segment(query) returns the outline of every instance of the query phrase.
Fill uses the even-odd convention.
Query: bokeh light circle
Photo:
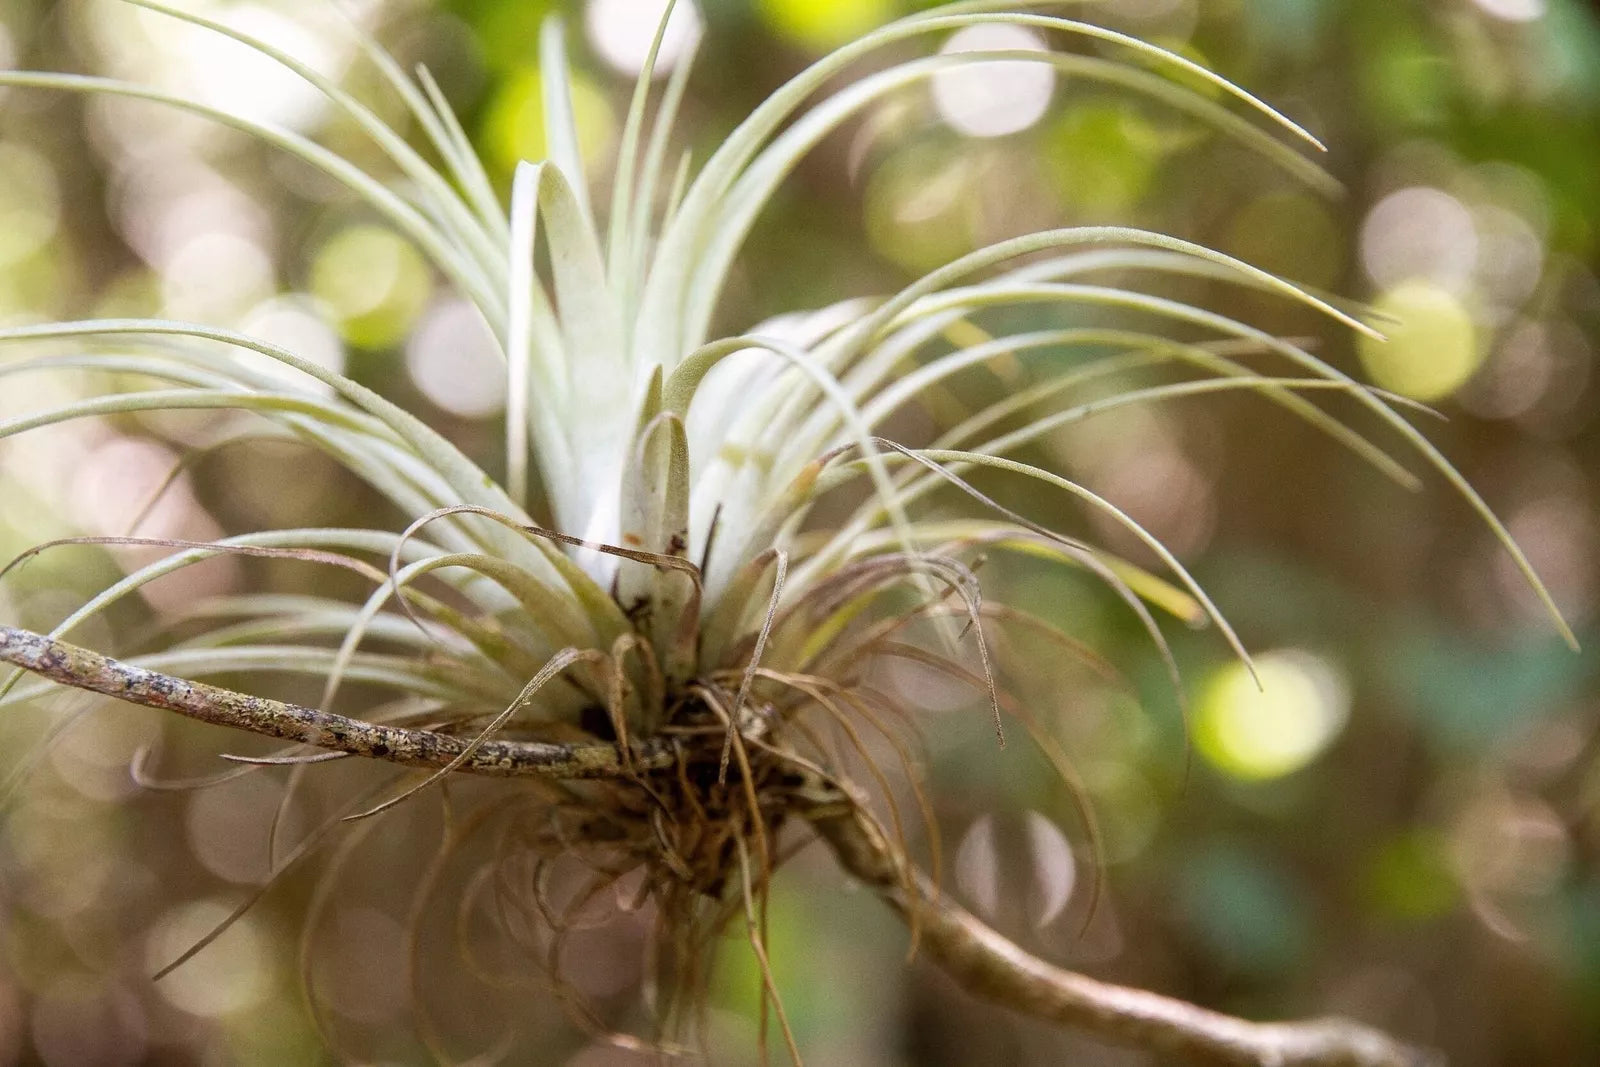
[[[1055,72],[1047,63],[1005,60],[967,64],[937,73],[932,84],[933,101],[942,119],[956,130],[973,137],[997,137],[1025,130],[1039,121],[1048,109],[1055,82]],[[1023,27],[999,24],[979,24],[959,30],[944,44],[941,53],[1004,51],[1049,51],[1041,36]]]
[[[1418,400],[1429,401],[1448,396],[1467,382],[1483,360],[1476,329],[1462,299],[1431,281],[1416,279],[1403,282],[1384,293],[1374,305],[1383,318],[1379,325],[1387,340],[1361,336],[1358,351],[1374,384]]]
[[[1329,660],[1301,649],[1285,649],[1262,654],[1253,659],[1260,685],[1243,663],[1231,662],[1211,673],[1197,705],[1194,732],[1195,746],[1206,760],[1223,772],[1242,780],[1268,780],[1288,775],[1308,765],[1328,747],[1343,728],[1350,710],[1349,685],[1342,671]]]
[[[330,310],[347,342],[358,347],[376,349],[392,346],[407,334],[429,295],[431,283],[428,267],[415,247],[392,231],[379,226],[360,224],[340,230],[319,250],[312,264],[309,289]]]
[[[589,0],[585,7],[584,22],[587,37],[601,59],[620,73],[636,76],[642,69],[667,6],[667,0]],[[656,77],[664,76],[682,59],[702,32],[702,21],[698,8],[689,0],[678,0],[673,9],[658,51],[653,73]]]

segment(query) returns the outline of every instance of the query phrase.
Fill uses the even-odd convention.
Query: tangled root
[[[615,1044],[673,1055],[698,1044],[690,1035],[704,1036],[703,1009],[717,937],[741,916],[763,978],[762,1027],[770,1008],[797,1059],[766,958],[765,911],[771,876],[787,855],[777,849],[787,822],[815,799],[822,781],[820,768],[782,743],[778,719],[747,711],[737,731],[730,732],[720,695],[708,689],[661,732],[672,739],[676,759],[666,768],[637,770],[623,779],[569,784],[566,800],[523,811],[503,826],[487,891],[506,933],[532,955],[546,983],[578,1026]],[[566,977],[563,956],[573,932],[581,928],[607,894],[624,890],[623,911],[652,908],[654,922],[647,955],[647,991],[653,1003],[655,1032],[648,1040],[615,1033]]]

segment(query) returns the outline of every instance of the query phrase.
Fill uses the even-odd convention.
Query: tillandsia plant
[[[1416,1054],[1352,1022],[1246,1023],[1143,991],[1114,987],[1039,962],[959,908],[914,862],[907,822],[862,734],[902,739],[916,727],[899,698],[870,683],[869,667],[885,658],[909,659],[982,697],[1004,742],[1008,724],[1034,738],[1072,786],[1072,770],[1038,712],[1011,698],[993,669],[989,641],[1014,628],[1078,647],[1048,622],[986,596],[975,572],[983,556],[1011,552],[1094,575],[1118,595],[1166,656],[1158,613],[1211,624],[1248,664],[1248,652],[1181,562],[1117,506],[1064,476],[1014,457],[1025,446],[1108,408],[1241,390],[1286,409],[1404,485],[1416,480],[1395,458],[1315,403],[1327,392],[1349,398],[1455,488],[1492,528],[1548,606],[1544,586],[1484,502],[1385,394],[1360,384],[1298,344],[1194,304],[1102,282],[1107,273],[1195,277],[1253,288],[1312,309],[1340,328],[1376,334],[1353,310],[1228,256],[1164,234],[1111,226],[1036,232],[969,253],[886,297],[858,297],[715,339],[710,330],[733,265],[761,210],[808,150],[884,98],[962,64],[1033,61],[1173,107],[1317,186],[1329,180],[1299,152],[1316,139],[1254,96],[1177,54],[1085,22],[983,1],[950,4],[894,22],[814,63],[769,96],[700,163],[674,153],[674,119],[690,79],[692,47],[651,105],[658,32],[626,113],[607,207],[596,205],[579,151],[560,23],[547,22],[539,42],[550,159],[517,166],[506,205],[426,70],[413,77],[367,39],[361,47],[427,144],[419,149],[340,86],[262,39],[151,0],[129,1],[250,46],[312,84],[389,159],[400,180],[384,181],[309,138],[149,87],[91,75],[4,71],[0,85],[127,98],[185,110],[238,129],[332,178],[413,243],[483,316],[504,355],[508,402],[500,482],[419,418],[353,380],[253,336],[195,323],[120,318],[3,328],[3,378],[86,372],[135,386],[0,423],[0,438],[71,420],[135,412],[223,409],[257,415],[256,435],[291,437],[324,452],[412,519],[403,529],[269,529],[202,543],[155,541],[174,552],[125,576],[45,633],[0,629],[0,657],[17,666],[0,701],[13,706],[61,683],[292,743],[243,769],[284,768],[296,784],[322,762],[359,756],[401,767],[400,775],[277,858],[286,871],[352,819],[364,825],[425,790],[442,796],[465,774],[512,780],[486,815],[454,831],[502,835],[498,863],[475,887],[586,1025],[607,1029],[560,980],[561,932],[572,910],[627,877],[654,909],[653,1033],[636,1039],[657,1050],[691,1048],[712,937],[742,923],[765,980],[762,1005],[799,1059],[767,961],[765,893],[802,824],[909,922],[915,944],[977,995],[1117,1041],[1221,1063],[1403,1064]],[[236,594],[213,606],[208,629],[122,661],[67,643],[89,621],[161,576],[224,554],[294,560],[352,572],[371,586],[366,601]],[[1162,576],[1015,512],[980,488],[981,476],[1016,478],[1076,499],[1132,533],[1169,572]],[[1009,395],[914,442],[889,439],[886,425],[963,374],[1002,363],[1039,369]],[[984,22],[1018,24],[1100,52],[979,51],[901,58],[840,89],[837,77],[854,63]],[[203,677],[310,674],[323,686],[315,709],[209,685]],[[998,332],[994,313],[1022,304],[1061,309],[1063,327]],[[558,902],[543,875],[556,861],[577,858],[588,875],[580,889]],[[396,700],[340,715],[342,690],[387,688]],[[67,544],[152,543],[104,536],[38,545],[21,559]],[[1267,374],[1240,360],[1262,355],[1285,369]],[[1132,325],[1084,325],[1102,311]],[[909,754],[892,771],[917,779]],[[1034,357],[1086,352],[1076,363]]]

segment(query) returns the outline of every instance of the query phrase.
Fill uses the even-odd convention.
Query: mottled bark
[[[0,659],[62,684],[142,705],[172,711],[193,719],[279,739],[420,768],[441,769],[457,759],[472,745],[472,738],[373,723],[161,674],[25,630],[0,626]],[[562,744],[490,739],[480,742],[456,769],[463,773],[502,777],[535,775],[556,778],[618,777],[626,773],[618,745],[602,743]],[[632,756],[635,769],[668,767],[674,758],[669,743],[658,740],[636,744]]]
[[[803,813],[833,850],[843,868],[910,920],[913,907],[921,950],[971,993],[1028,1015],[1083,1030],[1108,1041],[1176,1056],[1186,1063],[1248,1067],[1422,1067],[1435,1059],[1356,1022],[1335,1018],[1282,1023],[1252,1023],[1151,992],[1109,984],[1044,963],[997,933],[939,892],[896,851],[848,799],[840,795]],[[201,721],[327,749],[416,767],[443,768],[467,749],[471,740],[444,734],[379,725],[157,673],[25,630],[0,626],[0,659],[58,682],[133,703],[169,710]],[[618,747],[610,744],[558,744],[489,740],[478,746],[458,768],[461,772],[502,777],[535,776],[572,778],[617,777],[626,773]],[[659,740],[635,745],[633,763],[639,769],[671,765],[671,747]],[[918,887],[915,901],[908,900],[907,884]]]

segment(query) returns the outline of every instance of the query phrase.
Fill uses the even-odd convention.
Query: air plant
[[[886,97],[959,65],[1033,61],[1173,107],[1317,186],[1328,181],[1293,145],[1320,147],[1309,133],[1242,89],[1177,54],[1089,23],[977,0],[904,17],[817,61],[769,96],[699,164],[674,155],[673,125],[693,64],[684,56],[651,107],[654,47],[631,95],[607,207],[596,206],[578,147],[560,22],[548,21],[539,40],[551,158],[516,167],[507,207],[426,70],[411,76],[368,40],[365,54],[427,142],[420,150],[336,83],[252,35],[152,0],[129,1],[250,46],[310,82],[385,154],[402,180],[384,181],[309,138],[138,84],[85,75],[3,71],[0,85],[121,97],[185,110],[245,132],[340,183],[418,248],[481,313],[504,353],[508,391],[503,480],[497,481],[437,431],[373,390],[270,343],[209,325],[138,318],[6,327],[0,342],[39,353],[0,363],[3,377],[88,371],[142,384],[0,423],[0,438],[70,420],[132,412],[225,409],[258,415],[258,434],[289,436],[322,451],[412,519],[404,529],[272,529],[190,544],[116,582],[43,635],[5,628],[0,656],[44,679],[4,685],[9,706],[62,682],[294,743],[251,766],[291,764],[297,782],[318,762],[355,755],[402,765],[405,780],[345,815],[367,820],[465,773],[523,779],[497,811],[517,853],[485,892],[519,898],[517,913],[561,926],[538,873],[560,857],[578,856],[593,874],[589,895],[630,874],[656,906],[657,1046],[672,1046],[687,1034],[709,939],[733,920],[746,923],[777,1022],[788,1032],[766,965],[763,904],[787,826],[808,821],[850,871],[904,914],[925,950],[979,994],[1119,1040],[1241,1063],[1400,1063],[1409,1053],[1345,1022],[1256,1025],[1047,967],[980,925],[914,867],[904,822],[860,734],[903,735],[910,713],[864,679],[875,660],[907,657],[982,696],[998,730],[1019,723],[1070,779],[1070,765],[992,670],[988,643],[1010,627],[1050,633],[1052,624],[987,598],[975,571],[982,556],[1014,552],[1097,576],[1123,601],[1166,655],[1157,613],[1210,622],[1248,664],[1248,652],[1184,565],[1118,506],[1068,478],[1015,457],[1024,446],[1111,407],[1241,390],[1287,410],[1405,485],[1415,476],[1315,402],[1325,392],[1349,398],[1455,487],[1490,527],[1549,606],[1542,584],[1485,503],[1386,395],[1353,380],[1299,344],[1194,304],[1100,281],[1107,273],[1199,277],[1268,292],[1369,336],[1376,331],[1343,306],[1231,257],[1164,234],[1107,225],[1036,232],[965,255],[886,297],[854,297],[715,339],[709,330],[740,248],[773,193],[812,146]],[[87,622],[159,577],[221,554],[284,558],[355,572],[371,585],[368,599],[226,597],[208,630],[120,662],[66,643]],[[1017,478],[1080,501],[1141,541],[1169,572],[1162,576],[1009,509],[975,484],[976,476]],[[887,438],[891,418],[964,374],[1004,360],[1032,368],[1028,384],[916,444]],[[970,52],[901,59],[839,89],[836,77],[857,61],[980,23],[1009,23],[1100,46],[1114,59],[1070,52]],[[314,676],[324,687],[316,710],[247,695],[199,680],[284,672]],[[1024,304],[1060,308],[1065,323],[1105,309],[1139,324],[986,333],[990,311]],[[404,698],[347,717],[332,710],[355,681]],[[1239,361],[1256,353],[1285,368],[1268,375]],[[283,857],[286,867],[329,834],[328,827]],[[965,501],[965,519],[927,505]],[[65,543],[124,543],[138,538],[74,538]],[[1088,352],[1073,364],[1038,355]]]

